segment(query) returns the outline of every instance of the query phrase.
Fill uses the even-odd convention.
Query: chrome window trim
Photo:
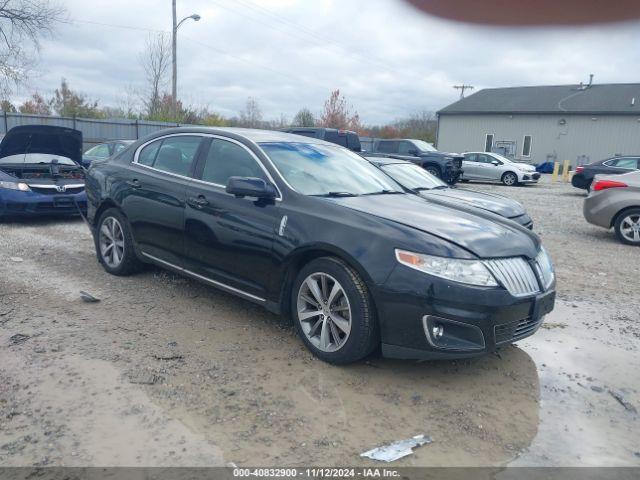
[[[173,173],[158,169],[153,167],[138,163],[139,156],[142,149],[154,142],[163,140],[167,138],[178,136],[193,136],[205,138],[213,138],[231,142],[241,147],[247,151],[260,167],[277,190],[278,196],[274,199],[277,201],[282,201],[282,193],[269,171],[265,167],[260,159],[244,144],[232,138],[216,134],[211,134],[195,132],[183,132],[177,133],[169,134],[151,139],[138,147],[135,152],[133,160],[131,164],[163,174],[205,185],[220,188],[226,195],[226,185],[223,185]],[[259,148],[261,148],[255,142],[251,142]],[[274,164],[269,160],[272,166]]]
[[[154,261],[186,274],[195,278],[209,283],[221,289],[252,300],[263,303],[267,301],[265,299],[228,285],[198,274],[182,267],[178,266],[142,251],[141,254],[146,257]]]

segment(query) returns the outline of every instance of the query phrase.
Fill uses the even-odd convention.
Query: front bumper
[[[519,182],[522,183],[536,183],[539,181],[541,174],[537,172],[528,172],[524,173],[519,173]]]
[[[549,289],[534,296],[519,298],[513,296],[504,288],[488,288],[467,286],[434,277],[406,268],[396,267],[377,296],[376,301],[380,318],[383,355],[396,358],[413,359],[452,359],[478,356],[492,352],[500,347],[534,334],[542,323],[544,316],[553,310],[555,302],[555,282]],[[433,329],[442,326],[444,331],[440,338],[434,337]]]
[[[0,216],[35,216],[58,215],[79,215],[78,206],[83,213],[87,210],[87,198],[85,192],[73,194],[44,194],[33,192],[26,192],[3,189],[0,192]]]

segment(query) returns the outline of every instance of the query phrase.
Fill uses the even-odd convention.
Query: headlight
[[[555,277],[554,267],[551,259],[548,253],[545,248],[541,246],[540,252],[538,254],[536,258],[536,262],[538,266],[540,275],[544,285],[544,288],[547,289],[552,283]]]
[[[29,186],[25,183],[21,182],[0,181],[0,188],[16,190],[23,191],[30,191],[30,190]]]
[[[457,282],[473,285],[484,286],[496,286],[498,285],[494,277],[491,273],[481,261],[456,259],[421,254],[400,250],[396,250],[396,259],[402,264],[425,273]]]

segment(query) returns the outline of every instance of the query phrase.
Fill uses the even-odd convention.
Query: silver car
[[[508,186],[513,186],[526,183],[537,183],[540,177],[540,173],[537,173],[534,166],[524,163],[515,162],[503,156],[496,153],[484,152],[464,152],[462,181],[476,180],[477,181],[498,181]]]
[[[590,223],[609,229],[613,227],[618,238],[621,242],[626,244],[640,246],[640,170],[626,174],[609,176],[597,175],[594,180],[592,190],[584,202],[583,211],[586,220]]]

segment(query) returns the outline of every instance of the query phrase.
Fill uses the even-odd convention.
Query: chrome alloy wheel
[[[620,226],[620,232],[623,237],[630,242],[636,243],[640,243],[640,214],[631,214],[622,219]]]
[[[325,273],[318,272],[310,274],[301,285],[297,298],[297,314],[302,330],[310,342],[317,348],[324,352],[335,352],[344,346],[350,334],[352,322],[351,310],[348,298],[341,284],[333,277]]]
[[[99,240],[100,252],[103,260],[110,268],[117,268],[120,264],[124,256],[124,235],[122,227],[119,221],[113,217],[106,217],[102,223],[99,232]]]
[[[510,173],[506,173],[503,177],[503,183],[508,186],[512,186],[516,184],[518,179],[516,175],[512,173],[508,172]]]

